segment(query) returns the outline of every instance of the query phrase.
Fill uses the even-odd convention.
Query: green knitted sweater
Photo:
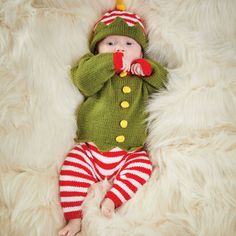
[[[141,146],[143,146],[147,135],[147,131],[145,123],[147,116],[145,109],[150,94],[156,91],[163,86],[167,76],[166,70],[159,64],[152,60],[148,60],[152,67],[153,71],[150,77],[140,77],[132,75],[128,75],[125,77],[121,77],[115,73],[112,53],[105,53],[95,55],[87,53],[71,71],[72,75],[72,79],[75,85],[85,97],[84,101],[78,110],[77,126],[78,124],[77,139],[78,142],[93,142],[102,151],[108,151],[115,147],[118,147],[124,150],[130,151]]]

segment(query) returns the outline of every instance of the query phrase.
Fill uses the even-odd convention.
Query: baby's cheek
[[[109,47],[105,45],[102,45],[102,44],[98,46],[98,52],[101,53],[109,53],[114,51]]]
[[[134,51],[130,53],[130,56],[131,60],[134,60],[142,57],[142,52],[138,50],[134,50]]]

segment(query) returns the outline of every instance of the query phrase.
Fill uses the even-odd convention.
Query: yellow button
[[[130,93],[131,92],[131,88],[128,86],[124,86],[122,89],[123,93]]]
[[[122,71],[120,74],[120,77],[124,77],[127,76],[127,72],[126,71]]]
[[[121,105],[122,108],[128,108],[129,106],[129,102],[125,101],[122,101],[120,105]]]
[[[123,128],[127,128],[128,124],[128,121],[126,120],[121,120],[120,122],[120,126]]]
[[[122,135],[116,137],[116,142],[121,143],[123,143],[125,141],[125,137]]]

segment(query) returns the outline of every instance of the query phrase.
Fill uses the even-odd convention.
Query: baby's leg
[[[111,211],[118,207],[123,203],[129,200],[141,186],[145,184],[150,177],[152,170],[152,164],[150,160],[146,151],[141,151],[141,150],[127,155],[127,159],[124,165],[116,177],[113,184],[112,188],[106,194],[104,199],[104,203],[108,201],[105,200],[109,199],[109,203],[105,204],[105,206],[108,205],[108,210]],[[113,202],[114,206],[111,204],[110,201]]]
[[[76,218],[78,219],[73,219],[68,221],[67,225],[62,228],[59,232],[58,235],[61,236],[75,236],[81,229],[81,218]]]
[[[65,160],[61,169],[59,181],[60,187],[60,195],[61,205],[64,212],[64,217],[69,223],[59,231],[59,236],[64,235],[68,236],[73,235],[80,231],[81,227],[82,207],[82,204],[86,196],[87,196],[88,190],[93,183],[97,182],[92,167],[91,168],[92,162],[88,158],[85,151],[81,145],[78,145],[68,154]]]

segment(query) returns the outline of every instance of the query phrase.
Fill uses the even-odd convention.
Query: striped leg
[[[83,149],[82,146],[78,145],[68,154],[63,164],[60,174],[59,182],[60,190],[60,195],[61,205],[63,209],[65,220],[69,220],[82,217],[82,206],[83,201],[87,194],[89,188],[93,183],[98,182],[94,174],[93,167],[86,162],[87,158],[86,153]]]
[[[129,200],[141,186],[145,184],[150,177],[152,170],[152,164],[150,160],[146,151],[141,150],[135,152],[128,154],[128,156],[124,165],[116,177],[114,181],[113,186],[107,193],[105,197],[105,198],[109,198],[114,202],[116,207],[118,207],[123,203]]]

